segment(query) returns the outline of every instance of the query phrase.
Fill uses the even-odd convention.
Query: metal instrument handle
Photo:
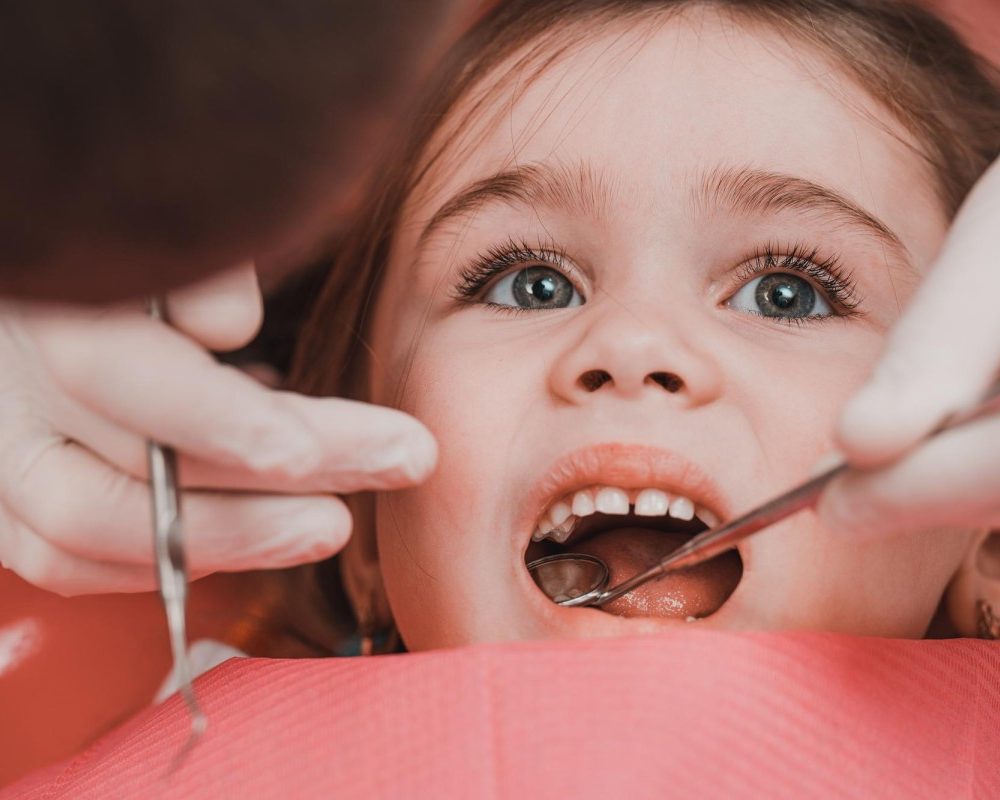
[[[160,595],[166,615],[173,663],[180,691],[191,716],[191,732],[187,742],[175,758],[171,770],[178,765],[205,731],[207,720],[198,702],[193,685],[193,677],[188,650],[186,625],[187,584],[188,579],[184,547],[176,453],[169,447],[152,440],[147,440],[147,460],[151,492],[155,563]],[[151,317],[167,322],[164,305],[157,297],[148,302],[148,312]]]

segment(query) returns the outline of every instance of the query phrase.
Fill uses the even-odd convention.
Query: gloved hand
[[[436,443],[423,426],[402,412],[339,399],[317,399],[269,389],[232,367],[219,364],[205,351],[237,348],[251,339],[261,322],[261,295],[252,268],[241,268],[169,296],[168,309],[174,329],[146,316],[140,308],[106,311],[0,304],[0,562],[33,584],[64,594],[155,589],[149,489],[146,483],[145,439],[150,436],[177,449],[184,492],[182,507],[189,567],[193,578],[211,572],[285,567],[326,557],[338,551],[350,534],[351,518],[346,506],[331,493],[406,487],[426,477],[436,461]]]
[[[981,179],[958,214],[935,265],[890,336],[886,350],[869,382],[849,403],[839,423],[839,446],[852,463],[875,471],[850,474],[833,483],[820,501],[819,512],[829,525],[860,533],[889,533],[941,525],[1000,529],[1000,411],[919,444],[919,440],[949,414],[973,404],[1000,374],[1000,165],[997,161]]]

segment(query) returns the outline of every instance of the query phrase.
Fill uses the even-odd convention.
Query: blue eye
[[[730,298],[727,305],[739,311],[766,317],[782,319],[799,319],[831,316],[834,313],[828,302],[810,282],[799,276],[789,273],[770,273],[751,280]]]
[[[505,276],[492,286],[483,299],[488,304],[534,310],[559,309],[580,306],[584,301],[570,280],[560,272],[550,267],[536,266],[522,269]]]

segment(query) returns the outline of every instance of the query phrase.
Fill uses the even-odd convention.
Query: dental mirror
[[[559,605],[570,606],[593,605],[604,591],[609,580],[609,571],[607,566],[601,559],[589,555],[573,553],[564,553],[537,559],[528,565],[528,570],[536,583],[549,598]]]

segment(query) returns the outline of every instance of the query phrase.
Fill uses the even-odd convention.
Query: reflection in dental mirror
[[[609,580],[609,571],[607,565],[598,557],[577,553],[564,553],[538,559],[528,564],[528,570],[537,585],[554,603],[565,606],[592,605],[602,594]]]

